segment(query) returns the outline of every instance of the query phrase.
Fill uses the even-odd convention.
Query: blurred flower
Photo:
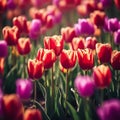
[[[95,87],[93,80],[93,78],[89,76],[82,76],[80,75],[76,77],[74,83],[76,89],[78,93],[81,97],[89,97],[93,95]]]
[[[59,56],[61,52],[63,49],[64,44],[64,40],[63,40],[62,36],[55,35],[53,36],[45,37],[44,40],[44,47],[47,49],[53,49],[57,57],[58,56]]]
[[[112,69],[119,70],[120,70],[120,51],[114,50],[112,51],[111,60],[111,66],[114,68]]]
[[[114,34],[114,42],[116,45],[120,45],[120,29],[118,29]]]
[[[33,90],[33,86],[32,81],[31,79],[18,79],[16,82],[16,92],[20,97],[22,99],[29,99],[31,96]]]
[[[36,59],[40,61],[43,61],[44,65],[44,68],[47,69],[51,68],[56,60],[56,56],[53,50],[51,49],[52,50],[40,48],[37,53]]]
[[[62,66],[60,62],[59,63],[59,68],[63,73],[67,73],[67,69]]]
[[[100,27],[104,25],[105,14],[106,13],[98,10],[96,10],[90,14],[90,17],[92,21],[96,26]]]
[[[4,12],[5,9],[7,5],[7,0],[0,0],[0,13]]]
[[[60,55],[60,62],[63,67],[67,69],[73,68],[75,66],[76,60],[76,55],[75,51],[71,50],[66,50],[64,48]]]
[[[79,48],[80,49],[84,49],[85,47],[85,39],[82,37],[74,37],[71,43],[72,47],[73,50],[77,50]]]
[[[110,83],[111,83],[112,75],[111,71],[109,67],[102,64],[103,65],[100,65],[96,67],[94,67],[93,72],[93,78],[95,82],[95,86],[98,88],[104,89],[103,88],[109,87]]]
[[[76,34],[74,28],[70,27],[65,27],[67,28],[62,28],[61,31],[62,39],[63,37],[64,41],[68,43],[71,42],[74,37],[76,37]]]
[[[23,106],[21,101],[20,100],[19,96],[18,96],[15,94],[12,94],[8,95],[4,95],[3,98],[3,106],[4,120],[9,120],[7,119],[16,120],[23,120],[24,107]]]
[[[94,58],[93,51],[91,49],[87,48],[85,49],[79,49],[77,50],[78,62],[81,69],[85,70],[92,69],[94,65]]]
[[[24,120],[42,120],[42,115],[40,111],[41,110],[35,109],[27,109],[24,114]]]
[[[38,79],[42,77],[44,71],[44,67],[43,62],[36,59],[32,59],[34,60],[30,59],[29,58],[27,67],[28,71],[29,77],[34,79]]]
[[[116,99],[111,99],[106,101],[97,109],[97,113],[100,119],[101,120],[120,120],[120,100]]]
[[[77,36],[82,35],[86,35],[84,36],[89,35],[93,35],[94,33],[94,26],[91,22],[86,19],[79,19],[77,24],[75,24],[74,29],[75,29],[75,33]]]
[[[101,63],[109,63],[110,61],[112,50],[112,48],[110,44],[108,43],[105,44],[101,43],[97,43],[96,46],[96,51],[98,59]]]
[[[22,35],[27,34],[28,34],[29,30],[28,29],[27,22],[27,18],[24,16],[17,16],[19,17],[14,17],[13,20],[13,25],[16,26],[17,26],[19,33],[20,34],[24,34]]]
[[[108,29],[110,32],[114,32],[118,30],[119,26],[119,20],[116,18],[112,18],[108,19],[108,24],[107,22],[108,28]]]
[[[30,38],[34,40],[37,40],[40,35],[41,23],[41,21],[37,19],[33,19],[30,25],[30,29],[29,34]]]
[[[85,47],[87,48],[91,48],[89,49],[95,50],[96,42],[97,44],[97,39],[94,37],[87,37],[85,41]]]
[[[46,27],[48,28],[52,28],[55,24],[55,17],[52,15],[47,15],[46,20]]]
[[[102,4],[104,8],[109,7],[111,4],[112,6],[112,0],[100,0],[100,1]]]
[[[29,38],[19,38],[18,41],[17,45],[17,49],[20,55],[25,55],[29,53],[31,49],[31,45],[30,40]]]
[[[0,59],[2,57],[6,57],[8,54],[8,47],[6,41],[1,40],[0,43]]]
[[[17,6],[17,1],[15,0],[7,0],[7,8],[10,9],[15,9]]]
[[[0,87],[0,119],[3,115],[3,94],[1,89],[1,85]]]
[[[11,27],[7,26],[5,26],[2,31],[4,39],[7,43],[9,46],[16,45],[18,41],[19,35],[19,31],[17,27],[15,26]]]
[[[0,58],[0,75],[3,75],[4,71],[4,58]]]
[[[120,9],[120,0],[114,0],[114,2],[117,8]]]

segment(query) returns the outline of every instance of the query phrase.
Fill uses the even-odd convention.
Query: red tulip
[[[35,109],[27,109],[24,114],[24,120],[42,120],[42,115],[40,111],[41,110]]]
[[[47,49],[53,49],[57,57],[58,56],[59,56],[61,52],[63,49],[64,42],[61,36],[53,35],[55,36],[45,37],[44,40],[44,47]]]
[[[65,41],[66,42],[71,42],[74,37],[76,37],[75,31],[74,28],[68,27],[64,28],[61,29],[61,34],[63,38]]]
[[[75,37],[74,39],[73,37],[72,44],[71,42],[73,50],[77,50],[79,48],[80,49],[84,49],[85,45],[85,39],[81,37]]]
[[[85,49],[78,49],[77,52],[79,65],[81,68],[85,70],[92,69],[94,65],[94,58],[93,51],[91,49],[87,48]]]
[[[3,108],[4,120],[10,120],[8,119],[13,120],[23,120],[23,116],[24,110],[22,103],[20,100],[20,98],[15,94],[10,94],[12,95],[7,95],[3,96]]]
[[[30,59],[28,61],[28,67],[27,65],[29,77],[34,79],[38,79],[41,78],[42,74],[43,74],[44,70],[43,62],[41,61],[36,60],[38,59],[32,59],[34,60]]]
[[[12,28],[8,26],[6,26],[5,28],[4,26],[2,33],[3,31],[3,36],[5,41],[6,41],[9,46],[16,45],[19,37],[19,31],[17,27],[15,26],[12,27]]]
[[[112,73],[111,72],[109,67],[104,65],[100,65],[100,66],[94,68],[93,71],[93,76],[95,83],[96,87],[101,88],[105,88],[109,86],[111,82]]]
[[[101,63],[109,63],[110,61],[112,51],[112,47],[111,46],[109,43],[104,44],[100,43],[97,43],[96,46],[96,51],[98,59],[98,61],[99,59]]]
[[[0,13],[1,15],[2,11],[3,13],[7,5],[7,0],[0,0]]]
[[[31,45],[30,40],[29,38],[19,38],[18,41],[17,48],[20,55],[25,55],[29,53],[31,49]]]
[[[1,76],[4,72],[4,58],[0,58],[0,74]]]
[[[54,62],[55,62],[56,58],[56,56],[53,50],[51,50],[40,48],[38,51],[36,58],[37,60],[42,61],[43,61],[44,65],[44,68],[47,69],[51,68],[52,67]]]
[[[120,8],[120,0],[114,0],[115,4],[116,5],[119,10]]]
[[[27,20],[25,16],[17,16],[19,17],[14,17],[13,20],[13,25],[18,27],[20,35],[21,34],[28,34],[29,30],[28,31]]]
[[[72,68],[75,66],[76,60],[76,55],[75,51],[71,50],[66,50],[64,48],[60,55],[60,62],[63,67],[67,69]]]
[[[112,50],[111,61],[111,66],[114,68],[112,69],[120,70],[120,51],[114,50],[113,52]]]

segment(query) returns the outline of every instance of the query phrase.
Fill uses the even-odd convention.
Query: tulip
[[[118,0],[114,0],[114,2],[117,8],[120,9],[120,1]]]
[[[4,40],[0,41],[0,57],[6,57],[8,53],[8,47],[6,41],[2,41]]]
[[[0,58],[0,75],[3,75],[4,71],[4,58]]]
[[[55,17],[52,15],[47,15],[46,20],[46,27],[48,28],[52,28],[55,24]]]
[[[80,49],[84,49],[85,47],[85,39],[82,37],[78,38],[80,37],[74,37],[71,44],[72,44],[72,46],[73,50],[77,50],[79,48]]]
[[[28,31],[27,18],[24,16],[17,16],[19,17],[14,17],[13,20],[13,25],[18,27],[19,33],[22,34],[28,34],[29,30]]]
[[[0,3],[0,13],[4,12],[7,5],[7,0],[1,0]]]
[[[71,50],[66,50],[64,48],[60,55],[60,62],[63,67],[67,69],[73,68],[75,66],[76,60],[76,55],[75,51]]]
[[[116,45],[120,45],[120,29],[118,29],[114,34],[114,42]]]
[[[33,85],[31,80],[29,79],[18,79],[16,82],[16,92],[20,97],[22,99],[29,99],[32,93],[33,89]]]
[[[60,36],[55,35],[53,36],[45,37],[44,40],[44,47],[47,49],[53,49],[57,57],[58,56],[59,56],[61,52],[63,49],[64,42],[62,37]]]
[[[28,71],[29,77],[34,79],[38,79],[42,77],[44,71],[44,67],[43,62],[36,59],[32,59],[34,60],[30,59],[29,58],[27,67]]]
[[[99,116],[100,120],[120,120],[120,100],[116,99],[111,99],[106,101],[97,109],[98,118]]]
[[[94,65],[94,56],[92,50],[88,48],[84,49],[78,49],[77,51],[78,61],[79,65],[81,68],[81,69],[85,70],[92,69]]]
[[[12,28],[8,26],[7,26],[5,27],[4,27],[2,31],[4,39],[10,47],[11,46],[12,46],[17,44],[19,36],[19,31],[17,27],[15,26],[12,27]]]
[[[3,98],[3,106],[4,120],[9,120],[7,119],[16,120],[23,120],[23,116],[24,110],[22,103],[20,100],[19,96],[15,94],[10,94],[12,95],[4,95]]]
[[[112,0],[100,0],[100,1],[102,4],[104,8],[109,7],[111,4],[112,6]]]
[[[41,21],[37,19],[33,19],[31,23],[30,28],[29,34],[30,38],[35,40],[39,37],[40,33],[41,25]]]
[[[31,50],[31,46],[30,39],[28,38],[19,38],[18,41],[17,45],[17,49],[20,55],[24,55],[28,54]]]
[[[111,60],[111,66],[114,68],[112,69],[119,70],[120,70],[120,51],[114,50],[112,51]]]
[[[80,75],[76,77],[74,83],[76,89],[78,93],[81,97],[89,97],[93,95],[95,88],[94,83],[92,77],[88,76],[82,76]]]
[[[75,31],[74,28],[68,27],[64,28],[62,28],[61,31],[62,38],[66,41],[65,42],[69,43],[70,42],[71,42],[74,37],[76,37]]]
[[[99,59],[101,63],[109,63],[110,61],[112,51],[112,47],[111,46],[109,43],[104,44],[100,43],[97,43],[96,46],[96,51],[98,59],[98,61]]]
[[[109,86],[111,82],[112,75],[111,71],[109,67],[102,64],[102,65],[95,67],[94,66],[93,73],[93,77],[95,82],[95,86],[98,88],[104,89],[103,88],[109,87]]]
[[[24,114],[24,120],[42,120],[42,115],[40,111],[41,110],[35,109],[27,109]]]
[[[53,50],[46,49],[40,48],[37,53],[36,59],[40,61],[43,61],[44,65],[44,68],[47,69],[51,68],[56,60],[56,56]]]
[[[94,37],[87,37],[85,43],[85,47],[87,48],[91,48],[89,49],[95,50],[96,42],[97,44],[97,39]]]

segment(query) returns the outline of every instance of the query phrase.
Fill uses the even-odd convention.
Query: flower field
[[[120,120],[120,0],[24,0],[0,0],[0,120]]]

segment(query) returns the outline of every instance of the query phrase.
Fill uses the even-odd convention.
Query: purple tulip
[[[117,18],[111,18],[109,19],[108,20],[108,29],[110,32],[114,32],[118,30],[119,26],[119,22]]]
[[[29,34],[30,38],[35,40],[39,37],[40,33],[41,25],[41,21],[37,19],[33,19],[31,23],[30,30]]]
[[[115,32],[114,35],[114,42],[117,46],[118,45],[120,44],[120,29],[117,29],[119,30]]]
[[[77,35],[93,35],[94,33],[94,27],[92,23],[91,23],[86,19],[79,19],[78,21],[78,25],[77,23],[74,27],[76,34]]]
[[[111,5],[112,1],[110,0],[100,0],[100,1],[102,4],[104,8],[109,7]]]
[[[8,47],[6,41],[2,40],[1,42],[0,40],[0,57],[6,57],[8,53]]]
[[[120,120],[120,100],[114,99],[110,99],[112,100],[105,101],[102,106],[101,106],[97,109],[97,113],[100,119],[101,120]]]
[[[108,25],[108,17],[105,17],[104,22],[103,30],[106,32],[109,32]]]
[[[15,9],[16,8],[16,4],[15,4],[14,0],[8,0],[7,3],[8,10],[9,9]]]
[[[33,85],[31,79],[18,79],[16,82],[16,92],[20,97],[22,99],[29,99],[32,93],[33,89]]]
[[[81,97],[89,97],[93,95],[95,87],[94,84],[92,77],[88,76],[80,76],[80,75],[76,77],[74,84],[76,89],[78,93]]]

